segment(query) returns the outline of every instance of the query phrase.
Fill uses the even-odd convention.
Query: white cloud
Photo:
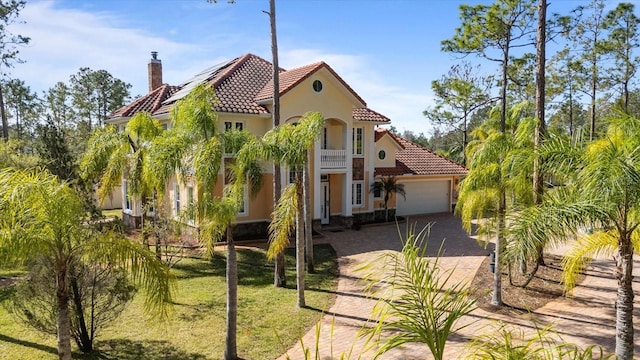
[[[34,90],[40,92],[49,88],[59,81],[65,82],[82,67],[106,70],[116,77],[133,85],[132,96],[148,92],[147,64],[151,50],[157,50],[163,63],[163,79],[165,83],[179,84],[202,70],[231,57],[251,52],[270,60],[268,41],[249,34],[245,34],[222,29],[194,39],[192,43],[174,41],[164,37],[172,36],[170,30],[161,36],[135,27],[125,13],[63,8],[54,0],[28,2],[19,17],[24,23],[12,25],[11,31],[31,38],[30,45],[20,49],[20,56],[26,63],[16,65],[10,76],[24,80]],[[376,59],[363,55],[335,52],[293,46],[292,50],[280,50],[280,65],[288,69],[319,61],[328,63],[366,102],[368,106],[390,118],[395,126],[401,130],[425,131],[427,124],[421,114],[429,100],[426,89],[408,88],[395,82],[391,68],[376,68]]]
[[[151,50],[162,49],[164,57],[182,56],[196,49],[193,45],[176,43],[144,32],[140,30],[123,27],[121,18],[111,13],[87,12],[82,10],[57,8],[54,1],[28,2],[20,16],[24,23],[14,25],[11,30],[15,33],[30,37],[31,41],[28,46],[20,49],[20,57],[28,62],[22,64],[18,64],[11,70],[12,76],[22,79],[35,90],[46,90],[58,81],[67,82],[70,75],[74,74],[82,67],[89,67],[95,70],[102,69],[106,70],[116,77],[133,84],[133,94],[146,91],[147,78],[146,65]]]

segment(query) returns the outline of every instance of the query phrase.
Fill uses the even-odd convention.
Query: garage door
[[[396,213],[402,216],[409,215],[444,212],[450,212],[449,201],[449,180],[438,180],[436,181],[420,181],[404,182],[406,195],[406,200],[399,196],[398,200]]]

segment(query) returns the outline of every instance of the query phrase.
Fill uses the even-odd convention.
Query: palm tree
[[[124,132],[118,132],[114,126],[109,126],[102,128],[96,128],[90,138],[81,162],[81,168],[82,178],[91,180],[99,179],[99,192],[100,201],[111,195],[114,189],[121,184],[123,179],[126,178],[127,183],[125,196],[130,196],[134,199],[140,199],[142,206],[141,222],[143,229],[147,200],[153,196],[154,189],[149,179],[153,178],[152,174],[146,174],[149,154],[149,148],[153,140],[162,134],[163,129],[158,120],[153,118],[147,112],[139,112],[127,124]],[[143,244],[148,244],[143,230],[142,235]]]
[[[304,233],[304,189],[303,173],[308,163],[308,151],[312,148],[319,136],[324,126],[324,118],[320,113],[312,112],[304,115],[296,125],[286,124],[275,127],[264,135],[262,141],[262,153],[265,158],[275,162],[295,172],[294,182],[285,187],[281,197],[272,214],[272,221],[269,226],[269,234],[270,244],[268,254],[271,260],[288,246],[290,236],[294,228],[296,229],[296,267],[297,305],[300,309],[305,306],[304,289],[305,240]]]
[[[574,145],[569,141],[553,141],[543,147],[546,165],[563,179],[567,179],[564,186],[560,187],[546,197],[541,205],[527,209],[513,218],[513,230],[516,235],[526,236],[539,243],[564,242],[569,234],[578,237],[563,261],[565,285],[569,291],[575,286],[575,275],[584,270],[593,257],[599,255],[611,255],[617,260],[614,273],[618,283],[616,306],[616,355],[621,359],[633,359],[634,335],[633,321],[634,293],[632,287],[633,254],[640,249],[640,234],[638,228],[640,224],[640,120],[630,115],[620,114],[610,120],[608,131],[603,138],[584,145],[579,143]],[[594,230],[584,233],[587,228]]]
[[[248,185],[252,196],[256,195],[262,184],[262,169],[253,150],[241,151],[248,144],[255,148],[257,140],[246,131],[229,131],[222,133],[217,129],[218,118],[213,108],[216,100],[213,88],[208,85],[199,85],[186,97],[178,102],[172,110],[173,128],[153,143],[149,165],[149,172],[156,174],[156,187],[164,187],[177,172],[181,181],[190,178],[194,178],[197,191],[194,209],[187,209],[194,212],[199,226],[199,242],[211,252],[215,243],[226,236],[227,248],[227,325],[224,360],[237,360],[237,345],[236,341],[237,323],[237,289],[238,285],[237,262],[232,227],[244,200],[244,187]],[[236,154],[224,192],[221,197],[213,194],[213,189],[218,180],[220,167],[225,154]]]
[[[172,298],[172,278],[167,267],[150,252],[139,244],[113,234],[100,234],[93,231],[86,225],[86,215],[81,198],[76,191],[46,171],[34,170],[15,170],[7,168],[0,171],[0,261],[11,264],[29,264],[37,260],[41,263],[49,264],[56,286],[58,342],[58,354],[60,359],[71,360],[69,301],[71,295],[70,284],[70,274],[73,266],[83,260],[95,264],[107,264],[127,270],[136,281],[144,287],[146,296],[145,309],[154,310],[161,316],[167,316],[168,305]]]
[[[385,218],[385,222],[388,222],[388,202],[390,198],[393,194],[397,194],[402,195],[406,200],[406,193],[404,188],[404,184],[397,183],[397,180],[395,176],[389,176],[385,177],[382,177],[379,181],[375,181],[371,186],[370,192],[384,192],[384,202]]]
[[[508,204],[513,206],[517,203],[529,203],[532,196],[531,182],[528,176],[532,158],[522,151],[526,137],[532,121],[522,122],[520,117],[528,104],[522,103],[511,108],[508,114],[505,133],[497,129],[498,120],[493,118],[486,122],[472,133],[476,139],[468,144],[467,153],[469,172],[462,182],[456,212],[461,215],[463,226],[468,232],[472,232],[472,220],[477,219],[484,219],[478,228],[480,235],[495,235],[495,261],[494,284],[491,303],[497,306],[503,305],[501,293],[502,255],[505,248],[504,238],[505,220]],[[506,201],[509,194],[509,202]]]

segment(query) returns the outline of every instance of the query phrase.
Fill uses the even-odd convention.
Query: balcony
[[[346,150],[331,150],[321,149],[321,163],[320,165],[322,169],[329,169],[346,168]]]

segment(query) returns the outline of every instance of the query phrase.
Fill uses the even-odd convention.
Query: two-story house
[[[320,112],[325,118],[325,127],[311,154],[311,187],[314,228],[318,229],[325,224],[349,227],[356,221],[361,223],[373,221],[375,210],[379,208],[373,193],[369,191],[376,175],[385,173],[375,170],[377,166],[387,166],[390,160],[380,159],[381,146],[387,146],[375,129],[378,125],[391,123],[388,118],[368,108],[366,103],[327,63],[320,62],[289,70],[280,70],[280,117],[282,123],[294,123],[310,110]],[[273,85],[272,78],[272,63],[252,54],[247,54],[209,68],[177,86],[162,84],[162,64],[153,51],[149,66],[149,93],[113,113],[107,122],[121,128],[138,112],[145,111],[161,121],[165,129],[170,127],[169,113],[172,106],[198,84],[207,82],[213,86],[218,102],[213,105],[218,114],[220,132],[230,129],[245,129],[260,137],[272,128]],[[254,199],[246,197],[243,208],[238,215],[235,228],[236,236],[264,236],[272,212],[273,196],[273,166],[264,166],[264,186]],[[194,201],[194,188],[188,183],[174,178],[167,187],[166,205],[175,216]],[[123,198],[123,217],[129,224],[136,224],[141,215],[139,201],[128,196],[125,178],[122,185]],[[214,194],[222,194],[225,176],[225,165],[233,160],[230,154],[221,168]],[[407,146],[394,136],[396,151],[387,149],[391,160]],[[447,174],[449,200],[454,186],[453,174]],[[282,169],[283,187],[289,179],[287,169]],[[445,160],[436,156],[439,162]],[[446,207],[451,208],[451,200]]]

